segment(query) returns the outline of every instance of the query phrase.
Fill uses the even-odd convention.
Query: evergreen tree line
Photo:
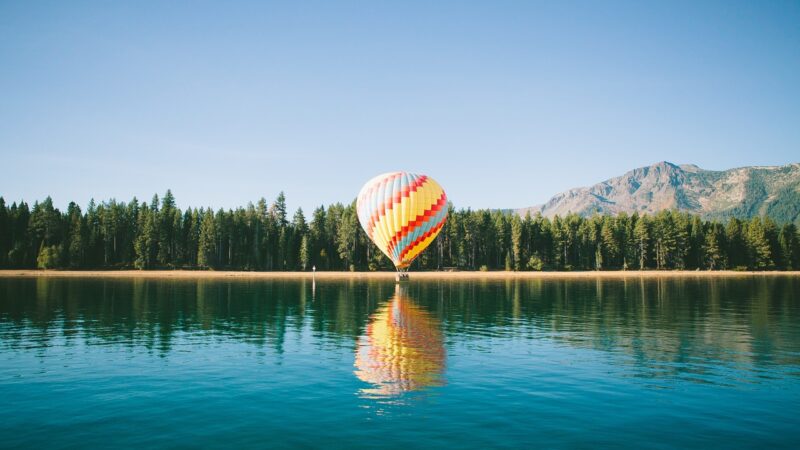
[[[283,192],[270,204],[264,199],[236,209],[190,208],[180,211],[171,192],[167,191],[162,200],[156,194],[149,203],[108,201],[97,204],[92,200],[84,212],[76,203],[70,203],[65,213],[54,207],[50,197],[31,206],[23,202],[8,205],[0,196],[0,268],[137,269],[306,270],[314,266],[319,270],[392,270],[392,263],[370,242],[358,223],[355,202],[346,205],[339,203],[315,209],[309,221],[300,208],[289,218]],[[612,270],[669,269],[800,270],[800,239],[796,225],[790,222],[780,226],[767,216],[744,220],[733,218],[724,223],[702,220],[699,216],[665,210],[654,215],[597,215],[586,218],[574,214],[550,219],[539,215],[522,217],[503,211],[456,209],[450,203],[448,220],[439,236],[414,263],[413,270],[459,269],[468,270]]]

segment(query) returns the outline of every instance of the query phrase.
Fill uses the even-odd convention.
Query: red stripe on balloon
[[[381,204],[379,208],[372,216],[369,221],[367,229],[367,235],[372,237],[372,232],[377,221],[386,213],[387,209],[391,209],[392,206],[401,202],[403,198],[409,197],[412,192],[416,192],[428,179],[428,176],[422,175],[411,183],[403,188],[400,192],[396,193],[393,197]]]
[[[409,222],[407,226],[403,226],[390,241],[388,248],[390,255],[398,243],[410,232],[438,213],[446,203],[446,195],[443,191],[439,198],[429,209],[425,210],[423,214],[418,216],[413,220]]]
[[[423,235],[419,237],[402,251],[399,258],[401,262],[405,255],[409,252],[416,246],[432,235],[438,232],[443,226],[446,220],[446,216],[434,227]]]

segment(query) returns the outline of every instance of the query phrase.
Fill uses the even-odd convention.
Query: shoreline
[[[303,279],[338,280],[361,279],[394,280],[395,272],[388,271],[376,272],[349,272],[339,271],[299,272],[216,271],[188,270],[89,270],[85,271],[20,269],[18,270],[0,270],[0,278],[37,278],[41,277],[56,278],[132,278],[189,279],[252,279],[256,280],[287,279]],[[431,280],[444,279],[477,279],[496,280],[509,279],[590,279],[597,278],[610,279],[633,278],[678,278],[682,277],[713,278],[783,276],[784,277],[800,277],[800,271],[707,271],[679,270],[667,271],[648,270],[644,271],[585,271],[563,272],[515,272],[497,271],[491,272],[469,271],[439,272],[413,272],[409,274],[411,279]]]

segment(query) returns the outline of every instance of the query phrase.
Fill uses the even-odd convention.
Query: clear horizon
[[[627,1],[613,4],[504,2],[481,5],[450,2],[392,5],[260,2],[169,4],[142,2],[137,4],[4,2],[0,4],[0,152],[3,170],[0,192],[7,202],[43,200],[48,194],[61,209],[72,200],[84,207],[90,198],[147,201],[171,188],[179,206],[232,208],[285,192],[290,211],[353,200],[362,184],[378,173],[397,169],[425,173],[439,181],[456,207],[517,208],[542,203],[558,192],[595,183],[662,160],[713,170],[796,163],[800,139],[800,2],[685,2],[651,6]]]

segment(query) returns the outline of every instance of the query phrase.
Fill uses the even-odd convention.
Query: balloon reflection
[[[425,310],[416,305],[406,294],[404,288],[398,285],[390,302],[371,316],[365,335],[359,337],[355,361],[355,374],[359,379],[372,385],[371,388],[362,389],[360,393],[367,396],[386,397],[398,396],[404,392],[418,390],[442,385],[445,362],[445,350],[439,321]]]

